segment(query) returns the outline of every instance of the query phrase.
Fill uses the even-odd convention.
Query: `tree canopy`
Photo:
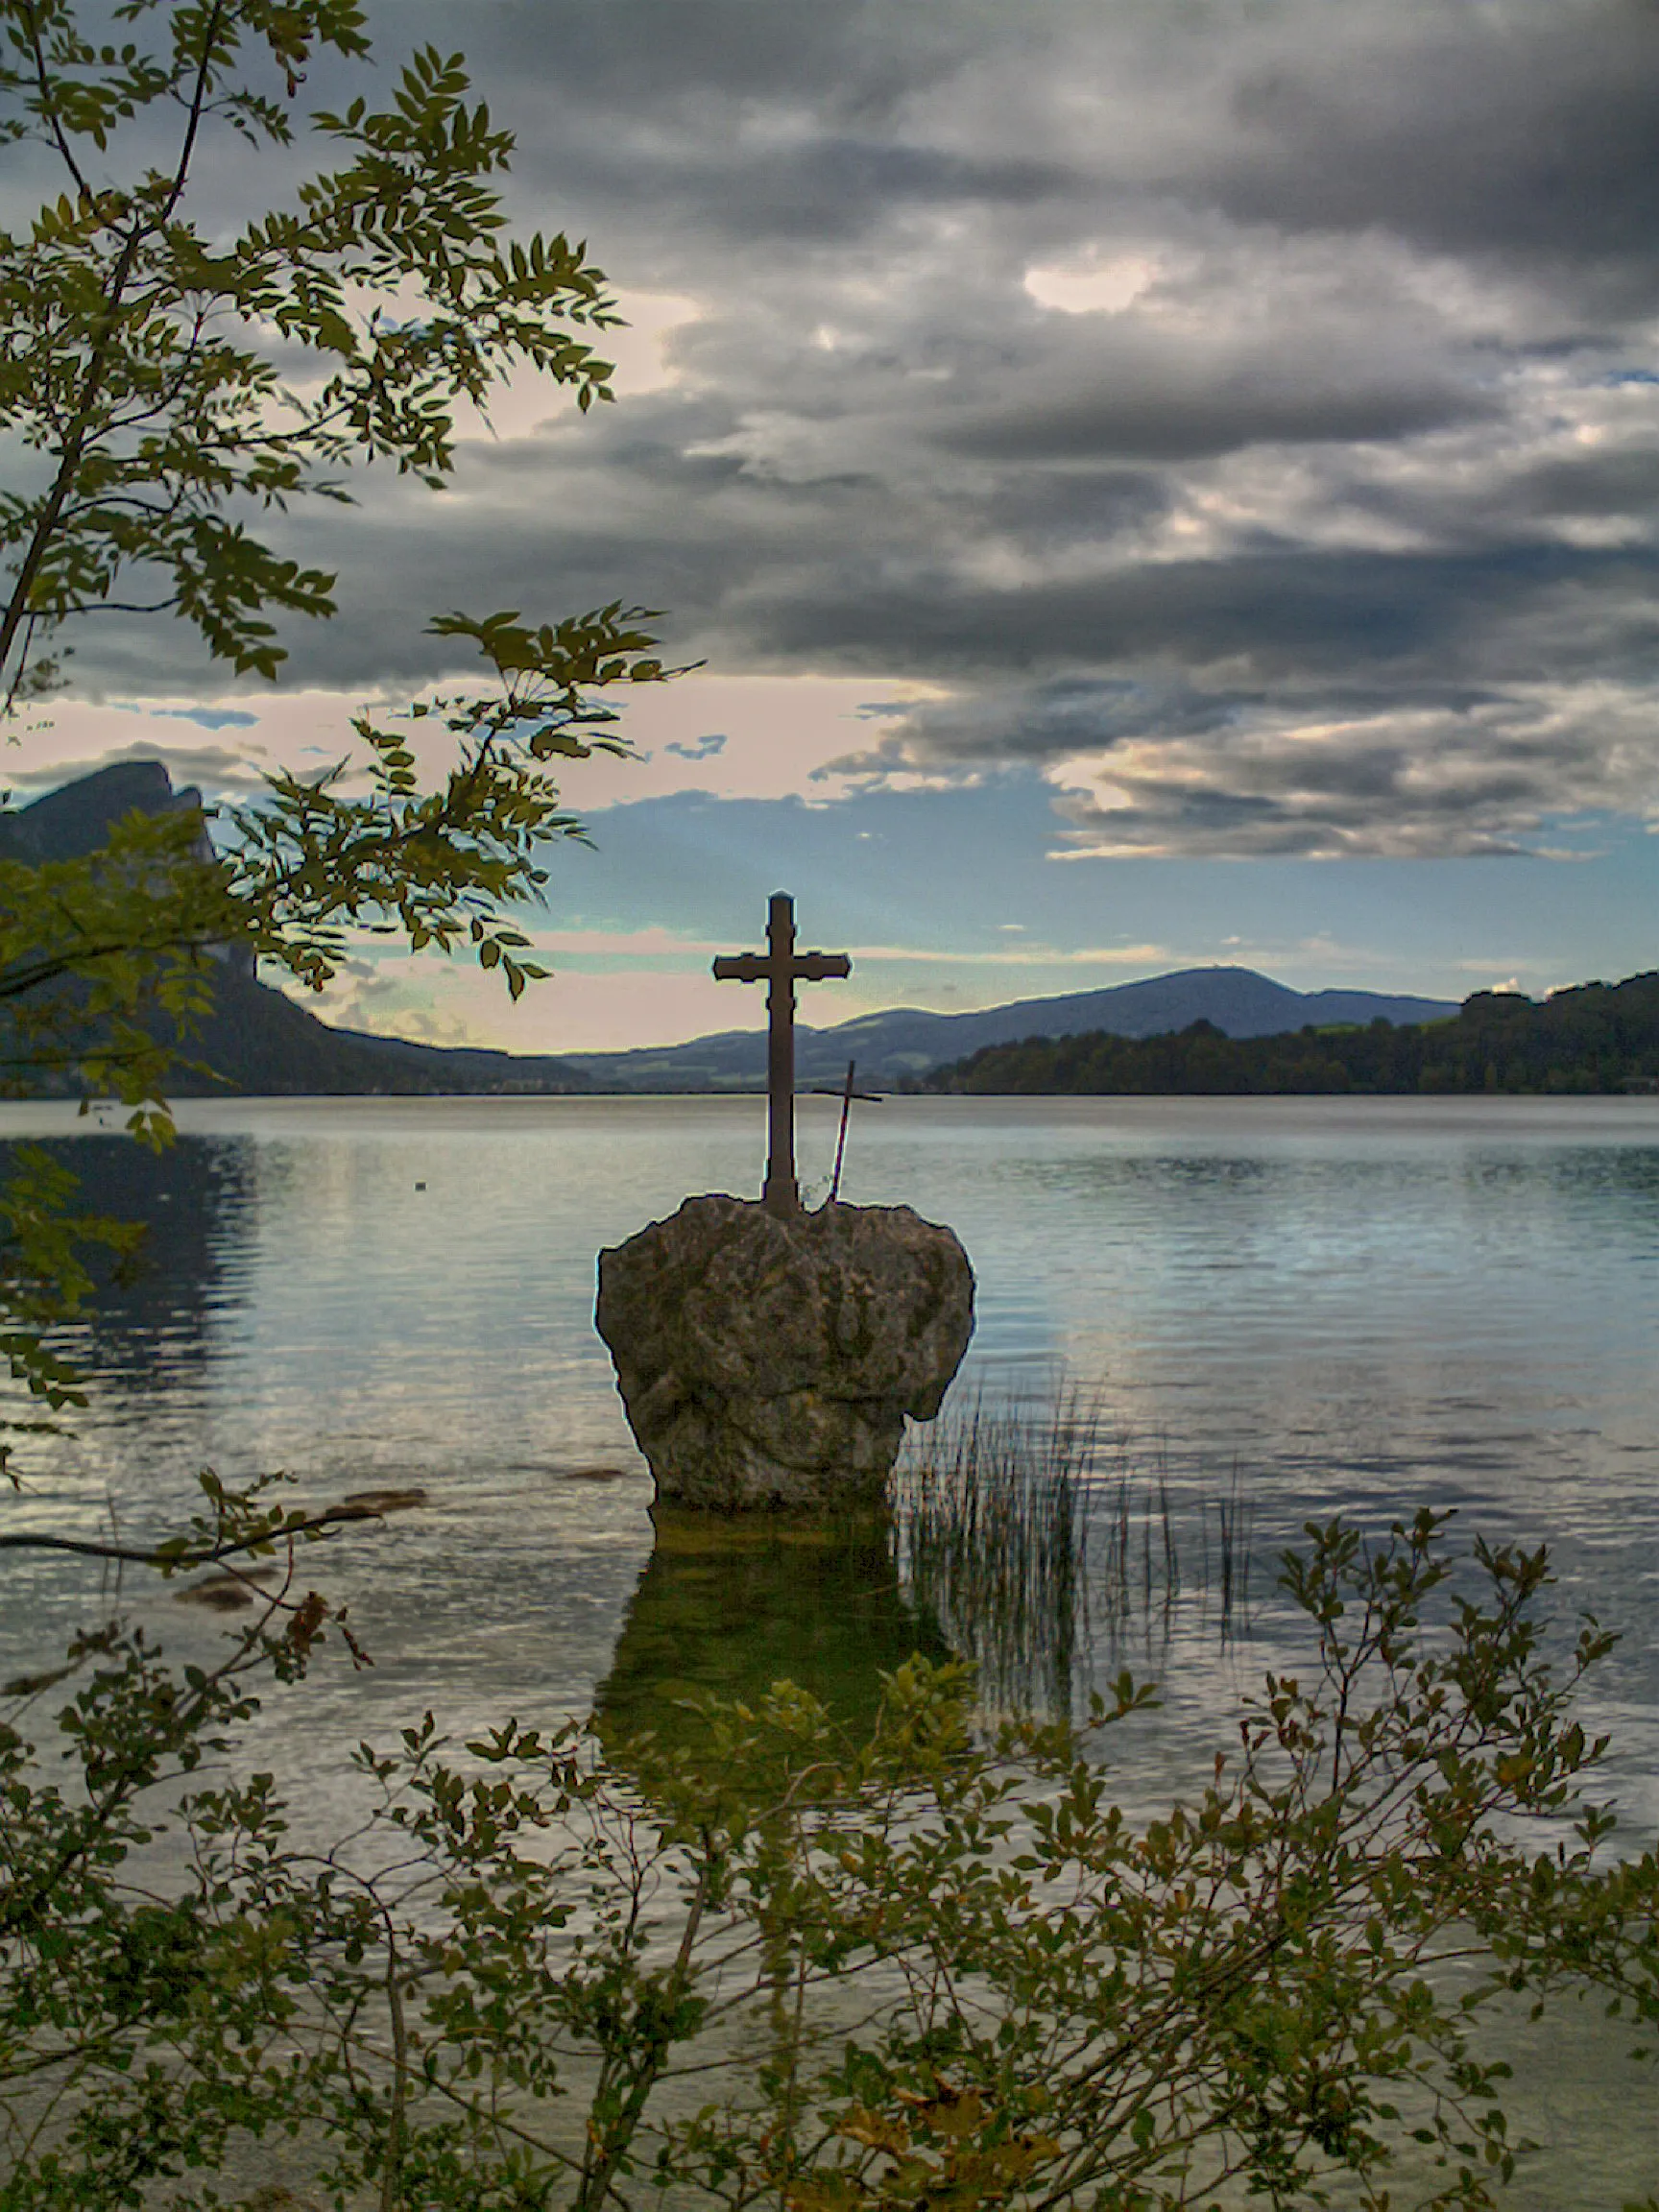
[[[280,555],[251,531],[249,518],[307,497],[349,498],[339,471],[377,459],[440,487],[453,466],[454,408],[462,398],[483,406],[500,375],[520,364],[572,387],[582,409],[610,395],[611,367],[584,338],[617,322],[601,272],[564,234],[509,239],[494,180],[507,168],[515,141],[469,93],[462,58],[425,47],[405,63],[389,105],[300,115],[296,104],[314,55],[369,56],[364,10],[352,0],[128,0],[112,12],[119,30],[159,30],[153,43],[90,36],[73,0],[9,0],[0,11],[0,143],[35,143],[57,162],[60,187],[23,232],[0,234],[0,425],[40,461],[0,496],[0,542],[12,559],[12,583],[0,624],[0,671],[8,703],[60,680],[58,638],[70,618],[107,612],[170,612],[193,625],[216,661],[272,677],[284,657],[272,615],[327,616],[335,577]],[[206,134],[217,126],[257,145],[290,146],[303,127],[342,156],[299,185],[291,201],[224,238],[197,213],[190,192]]]
[[[1230,1038],[1209,1022],[1146,1039],[1099,1032],[995,1045],[925,1076],[921,1089],[973,1094],[1196,1094],[1526,1093],[1591,1094],[1659,1088],[1659,974],[1644,973],[1615,985],[1597,982],[1555,993],[1539,1004],[1518,993],[1476,993],[1452,1019],[1420,1024],[1311,1027],[1261,1037]]]

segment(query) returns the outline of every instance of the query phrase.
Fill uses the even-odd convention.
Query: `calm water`
[[[1208,1756],[1219,1695],[1255,1678],[1280,1647],[1270,1560],[1309,1517],[1343,1511],[1378,1525],[1423,1503],[1457,1507],[1462,1527],[1555,1547],[1563,1619],[1587,1606],[1625,1632],[1597,1698],[1618,1740],[1620,1798],[1641,1833],[1659,1818],[1659,1100],[894,1101],[864,1110],[849,1147],[848,1196],[909,1204],[959,1230],[978,1272],[978,1332],[957,1393],[1042,1394],[1058,1367],[1097,1396],[1132,1473],[1162,1473],[1181,1521],[1189,1597],[1201,1597],[1200,1551],[1235,1478],[1250,1507],[1254,1633],[1221,1640],[1196,1600],[1158,1623],[1138,1661],[1168,1681],[1171,1709],[1139,1753],[1159,1784],[1166,1760]],[[68,1439],[38,1454],[28,1499],[6,1504],[10,1525],[157,1533],[173,1525],[202,1466],[235,1481],[283,1468],[307,1503],[384,1484],[425,1488],[429,1506],[306,1554],[307,1571],[349,1600],[377,1660],[372,1676],[329,1675],[307,1699],[307,1747],[342,1746],[428,1702],[469,1724],[489,1710],[585,1711],[607,1675],[652,1549],[648,1487],[590,1321],[594,1254],[697,1190],[755,1188],[762,1128],[755,1100],[243,1101],[184,1106],[180,1148],[156,1168],[120,1137],[76,1135],[72,1151],[96,1203],[147,1209],[158,1224],[147,1281],[106,1301],[82,1355],[95,1376],[94,1404]],[[0,1665],[58,1642],[96,1598],[84,1565],[9,1561]],[[803,1179],[828,1175],[835,1106],[803,1105]],[[132,1586],[178,1646],[214,1635],[214,1623]],[[4,1107],[0,1136],[86,1130],[59,1109]],[[640,1606],[686,1609],[663,1561]]]
[[[1616,1738],[1612,1777],[1631,1841],[1650,1839],[1659,1805],[1659,1100],[889,1100],[854,1124],[845,1195],[909,1205],[958,1229],[978,1273],[978,1334],[955,1396],[1041,1400],[1059,1372],[1095,1395],[1136,1495],[1164,1479],[1185,1562],[1180,1601],[1135,1608],[1093,1656],[1164,1678],[1167,1705],[1119,1748],[1121,1791],[1140,1804],[1200,1776],[1240,1691],[1301,1647],[1272,1591],[1272,1556],[1311,1517],[1344,1512],[1377,1527],[1422,1503],[1456,1507],[1461,1528],[1554,1547],[1563,1623],[1587,1607],[1625,1633],[1590,1706]],[[688,1542],[653,1551],[649,1487],[590,1323],[594,1255],[694,1190],[757,1187],[762,1108],[734,1099],[249,1102],[184,1106],[180,1148],[161,1165],[50,1108],[0,1107],[0,1134],[67,1137],[96,1203],[154,1214],[154,1264],[143,1285],[108,1295],[80,1343],[94,1399],[68,1437],[39,1450],[7,1524],[140,1537],[174,1527],[204,1465],[236,1481],[283,1468],[316,1505],[372,1486],[420,1486],[430,1503],[304,1554],[306,1577],[345,1600],[376,1663],[365,1675],[327,1659],[294,1708],[277,1699],[257,1725],[259,1757],[304,1775],[308,1816],[335,1820],[347,1751],[432,1705],[458,1732],[492,1718],[649,1709],[684,1678],[727,1681],[887,1662],[921,1638],[878,1549],[833,1571],[753,1544],[741,1559]],[[1623,2062],[1595,2043],[1541,2053],[1525,2109],[1564,2159],[1524,2202],[1618,2203],[1659,2152],[1659,2124],[1619,2087]],[[24,1555],[5,1562],[0,1675],[38,1662],[99,1608],[97,1575],[84,1565]],[[1222,1631],[1214,1586],[1219,1503],[1235,1487],[1247,1507],[1252,1596]],[[224,1625],[142,1579],[126,1589],[178,1655],[208,1650]],[[803,1106],[805,1180],[828,1178],[834,1103]]]

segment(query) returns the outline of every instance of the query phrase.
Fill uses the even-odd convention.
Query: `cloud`
[[[726,678],[695,673],[676,683],[628,687],[619,694],[622,732],[637,748],[634,757],[594,757],[562,766],[561,790],[584,820],[615,806],[719,788],[727,799],[786,799],[804,795],[820,806],[841,796],[846,785],[824,764],[936,693],[926,684],[896,683],[885,702],[872,701],[867,678],[774,675]],[[201,709],[152,709],[147,737],[134,740],[130,702],[54,701],[49,726],[36,733],[12,776],[18,787],[39,792],[124,759],[161,758],[177,782],[198,781],[210,800],[246,801],[264,790],[264,771],[284,767],[308,777],[364,756],[349,724],[366,703],[385,726],[401,728],[418,758],[435,775],[447,760],[450,741],[435,718],[408,725],[398,722],[421,685],[367,702],[360,693],[318,686],[268,697],[256,716],[205,704]],[[167,725],[180,721],[259,729],[242,749],[180,741]],[[708,733],[712,719],[726,723],[725,732]],[[341,789],[363,789],[348,778]]]
[[[521,137],[513,186],[519,215],[586,237],[639,316],[622,403],[578,421],[557,389],[520,382],[465,438],[451,492],[361,475],[357,508],[272,520],[282,553],[340,569],[338,620],[286,632],[295,692],[339,699],[439,679],[447,650],[421,628],[440,607],[569,612],[618,597],[661,608],[669,648],[766,706],[634,709],[646,764],[595,776],[598,805],[682,791],[836,801],[871,784],[924,790],[1022,771],[1048,779],[1061,854],[1474,855],[1571,850],[1549,826],[1577,808],[1646,813],[1658,781],[1651,698],[1659,494],[1659,43],[1638,1],[1272,0],[1233,12],[1062,0],[1022,11],[960,0],[524,0],[466,18],[477,83]],[[237,712],[176,627],[109,616],[79,642],[79,682],[184,714]],[[454,24],[435,0],[378,1],[373,24],[388,55]],[[212,174],[240,206],[258,182],[226,164]]]
[[[915,774],[977,773],[1012,757],[1034,765],[1057,791],[1055,857],[1305,857],[1586,856],[1543,833],[1565,818],[1598,812],[1659,821],[1659,684],[1595,682],[1423,688],[1420,699],[1401,707],[1382,684],[1308,684],[1299,702],[1266,685],[1207,691],[1180,682],[1142,685],[1071,678],[1031,693],[1019,688],[916,709],[876,746],[829,764],[836,775],[866,787],[902,786]]]
[[[1301,41],[1292,52],[1292,12],[1285,11],[1229,89],[1232,125],[1207,165],[1211,187],[1233,212],[1283,225],[1348,231],[1380,225],[1429,247],[1551,265],[1559,281],[1594,287],[1612,276],[1641,294],[1650,284],[1659,187],[1650,153],[1659,72],[1651,12],[1638,0],[1555,0],[1550,7],[1350,8],[1346,33]]]
[[[1074,316],[1028,334],[1021,374],[983,379],[1000,389],[943,415],[931,435],[948,449],[1001,463],[1170,462],[1226,453],[1246,445],[1390,440],[1498,413],[1498,397],[1440,360],[1415,358],[1408,344],[1377,345],[1377,333],[1333,308],[1306,318],[1295,344],[1229,311],[1231,286],[1221,279],[1202,318],[1118,314],[1085,328]],[[1154,296],[1149,288],[1138,296],[1149,307]]]
[[[1560,855],[1539,833],[1553,818],[1594,807],[1650,814],[1655,806],[1659,748],[1653,734],[1659,686],[1643,697],[1602,696],[1598,714],[1593,701],[1542,692],[1481,703],[1464,709],[1376,713],[1348,720],[1266,724],[1235,731],[1221,753],[1193,738],[1153,735],[1053,763],[1049,779],[1062,787],[1060,856],[1071,858],[1180,854],[1188,856],[1315,858]]]
[[[182,708],[154,708],[149,710],[158,718],[189,721],[206,730],[215,731],[225,728],[252,728],[257,726],[259,718],[256,714],[230,709]]]
[[[247,799],[264,788],[258,763],[224,747],[163,740],[97,744],[103,715],[119,709],[65,710],[60,717],[69,727],[29,741],[27,766],[14,769],[10,781],[21,804],[60,785],[123,762],[163,759],[175,788],[197,785],[210,803],[219,798]]]

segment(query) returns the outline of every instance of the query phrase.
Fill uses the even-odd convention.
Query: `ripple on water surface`
[[[955,1396],[1039,1397],[1064,1370],[1123,1440],[1118,1473],[1165,1487],[1192,1562],[1236,1482],[1249,1501],[1259,1640],[1274,1623],[1271,1559],[1307,1521],[1343,1511],[1378,1526],[1421,1504],[1456,1508],[1465,1527],[1556,1547],[1563,1616],[1588,1605],[1626,1633],[1599,1694],[1620,1718],[1620,1786],[1647,1827],[1659,1812],[1653,1615],[1659,1589],[1659,1100],[912,1100],[893,1099],[854,1120],[845,1190],[855,1201],[909,1204],[958,1228],[978,1271],[978,1337]],[[376,1656],[371,1677],[329,1670],[305,1696],[307,1765],[429,1702],[469,1723],[493,1709],[582,1712],[607,1673],[650,1554],[649,1489],[591,1323],[594,1255],[696,1190],[757,1186],[763,1118],[756,1100],[479,1099],[198,1103],[181,1109],[182,1142],[160,1163],[52,1109],[0,1109],[0,1134],[60,1136],[100,1205],[151,1217],[153,1268],[137,1286],[107,1289],[78,1349],[95,1379],[92,1408],[36,1461],[35,1489],[8,1512],[55,1527],[160,1529],[177,1520],[204,1465],[237,1482],[281,1468],[309,1503],[386,1484],[424,1490],[428,1503],[305,1555],[305,1569],[349,1601]],[[1200,1734],[1266,1651],[1144,1623],[1142,1661],[1172,1678],[1162,1749]],[[93,1596],[84,1568],[37,1558],[9,1564],[5,1659],[36,1655],[84,1616]],[[835,1102],[804,1101],[803,1180],[828,1181]],[[216,1625],[161,1599],[173,1644],[209,1640]]]

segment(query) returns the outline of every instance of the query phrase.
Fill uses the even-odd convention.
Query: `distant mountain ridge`
[[[563,1094],[589,1090],[589,1082],[563,1059],[465,1047],[439,1047],[332,1027],[284,994],[257,981],[245,950],[236,947],[215,974],[214,1009],[187,1052],[212,1069],[215,1079],[180,1068],[168,1087],[175,1096],[348,1094]],[[58,789],[15,811],[0,813],[0,857],[33,865],[82,857],[105,845],[114,825],[129,812],[168,812],[201,806],[200,793],[191,787],[175,792],[165,766],[157,760],[120,762]],[[36,1089],[51,1094],[70,1090],[66,1082],[42,1081]]]
[[[994,1045],[1101,1031],[1135,1039],[1180,1030],[1203,1019],[1230,1037],[1244,1038],[1337,1023],[1366,1023],[1380,1017],[1399,1025],[1451,1018],[1459,1011],[1455,1001],[1347,990],[1300,993],[1245,968],[1216,967],[1188,970],[1099,990],[1021,1000],[989,1009],[950,1015],[903,1008],[865,1015],[826,1029],[796,1026],[798,1078],[808,1083],[841,1078],[851,1057],[869,1079],[891,1084]],[[727,1031],[695,1039],[680,1046],[565,1057],[596,1086],[673,1090],[755,1088],[765,1082],[766,1042],[763,1031]]]
[[[176,1094],[559,1094],[605,1091],[739,1091],[764,1088],[767,1040],[761,1029],[723,1031],[675,1046],[605,1053],[524,1055],[475,1047],[441,1047],[327,1024],[282,993],[256,981],[245,957],[231,955],[216,979],[216,1005],[196,1052],[222,1080],[180,1075]],[[797,1027],[797,1074],[803,1085],[841,1080],[852,1058],[866,1080],[890,1085],[995,1045],[1100,1031],[1136,1039],[1180,1030],[1203,1020],[1234,1039],[1382,1018],[1398,1025],[1446,1019],[1459,1012],[1456,1002],[1357,991],[1299,993],[1245,968],[1214,967],[1182,971],[1099,990],[1027,999],[957,1015],[903,1007],[862,1016],[827,1028]],[[82,856],[106,842],[112,825],[129,811],[158,812],[201,805],[195,789],[175,791],[160,760],[136,760],[99,770],[0,818],[0,856],[33,863]]]
[[[138,760],[119,762],[55,789],[19,809],[0,812],[0,857],[35,864],[81,858],[107,843],[115,825],[131,812],[154,814],[181,812],[202,807],[201,792],[193,786],[175,791],[167,769],[159,760]]]

